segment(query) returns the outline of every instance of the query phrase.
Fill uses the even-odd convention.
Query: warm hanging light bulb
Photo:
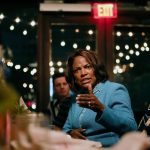
[[[33,28],[36,24],[36,23],[33,19],[30,23],[30,24]]]
[[[3,20],[5,16],[4,15],[2,12],[0,15],[0,20]]]
[[[22,20],[18,17],[16,17],[15,22],[18,23]]]

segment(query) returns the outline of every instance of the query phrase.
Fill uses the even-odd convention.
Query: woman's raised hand
[[[86,108],[88,108],[96,112],[101,111],[104,109],[104,105],[99,101],[93,93],[92,85],[90,84],[88,87],[88,94],[78,94],[76,98],[77,105],[78,103],[79,105],[80,106]]]

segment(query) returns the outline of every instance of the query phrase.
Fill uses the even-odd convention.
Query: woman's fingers
[[[93,91],[91,83],[90,85],[89,83],[88,88],[89,94],[93,94]]]
[[[75,129],[71,131],[70,135],[74,138],[82,139],[86,140],[87,138],[82,134],[84,133],[86,129],[85,129],[79,128],[81,129]]]
[[[76,98],[77,102],[76,100],[77,104],[78,104],[82,107],[90,108],[90,109],[94,108],[97,103],[97,101],[96,97],[92,94],[93,95],[89,94],[79,94]]]

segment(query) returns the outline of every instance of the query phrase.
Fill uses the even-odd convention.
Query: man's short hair
[[[64,73],[57,72],[52,76],[53,82],[53,86],[54,84],[55,79],[62,77],[65,77],[67,82],[68,82],[68,78],[66,74],[63,72]]]

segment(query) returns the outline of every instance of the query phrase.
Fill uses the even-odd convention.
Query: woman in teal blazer
[[[72,56],[69,57],[68,62],[68,75],[70,79],[70,84],[75,92],[76,94],[72,102],[71,108],[70,108],[68,117],[63,128],[63,131],[69,134],[74,138],[85,139],[101,142],[104,147],[110,146],[116,143],[123,134],[127,132],[137,130],[137,126],[134,117],[131,106],[130,99],[127,89],[123,85],[109,81],[107,73],[105,69],[102,65],[98,63],[98,60],[95,53],[91,51],[84,50],[80,50],[75,52]]]

